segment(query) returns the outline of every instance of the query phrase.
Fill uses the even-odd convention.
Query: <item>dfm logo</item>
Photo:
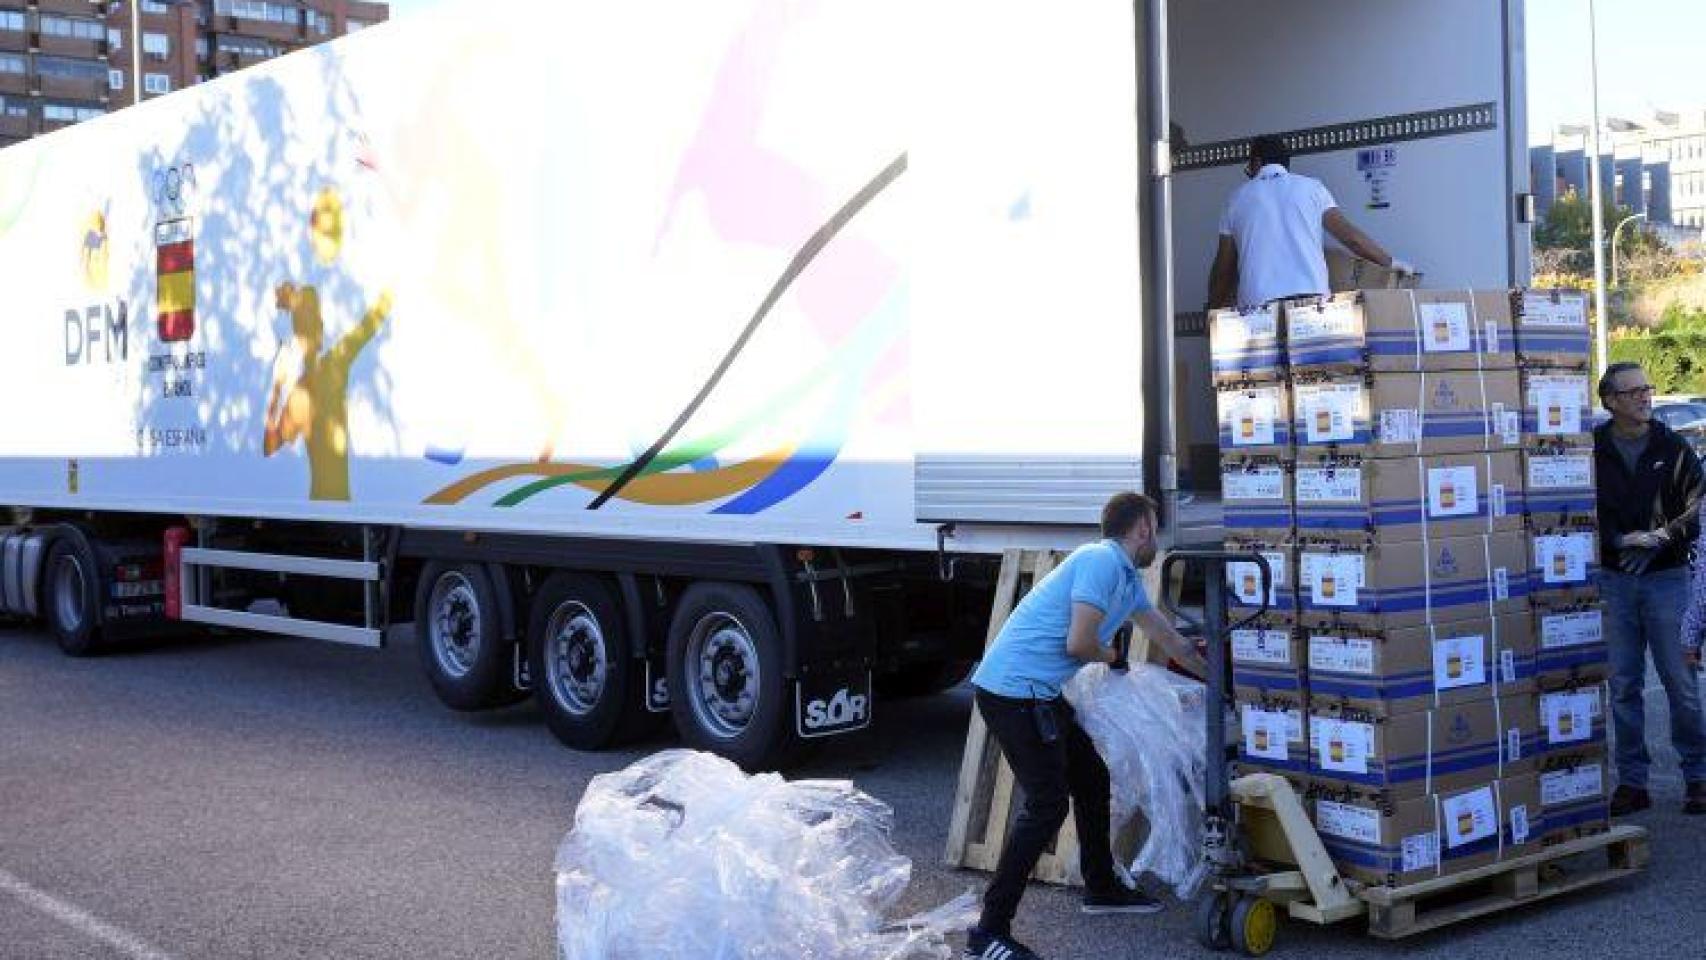
[[[129,311],[126,301],[118,300],[110,304],[95,304],[82,309],[67,309],[63,317],[64,329],[65,365],[124,362],[128,357],[129,331]]]

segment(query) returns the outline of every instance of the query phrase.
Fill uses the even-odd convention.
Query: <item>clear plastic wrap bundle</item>
[[[559,960],[655,960],[660,957],[730,960],[931,960],[953,956],[945,937],[976,922],[978,901],[969,893],[935,910],[894,924],[884,918],[908,886],[912,863],[891,846],[892,809],[844,781],[808,780],[789,782],[774,773],[749,776],[721,757],[688,750],[667,750],[590,782],[556,858]]]
[[[1096,663],[1079,671],[1063,691],[1110,770],[1112,827],[1115,837],[1141,812],[1149,824],[1147,837],[1128,868],[1132,876],[1148,871],[1171,886],[1182,899],[1191,896],[1206,873],[1201,860],[1201,818],[1205,762],[1205,698],[1203,684],[1155,666],[1139,665],[1122,674]]]

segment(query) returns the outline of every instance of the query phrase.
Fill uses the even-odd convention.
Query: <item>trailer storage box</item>
[[[1385,459],[1360,459],[1299,462],[1294,479],[1295,523],[1299,539],[1329,537],[1350,542],[1361,541],[1398,542],[1520,530],[1523,525],[1524,492],[1517,454],[1502,452]]]
[[[1585,373],[1525,369],[1521,374],[1523,443],[1528,449],[1543,449],[1592,447],[1592,414],[1594,399],[1589,376]]]
[[[1326,792],[1317,787],[1313,810],[1316,829],[1341,873],[1371,885],[1401,886],[1535,853],[1540,847],[1543,826],[1537,777],[1527,773],[1390,803],[1386,799],[1357,792]]]
[[[1472,370],[1515,367],[1515,347],[1507,291],[1477,293],[1466,290],[1371,290],[1286,302],[1284,314],[1289,359],[1293,373]]]
[[[1598,600],[1597,575],[1599,568],[1599,548],[1597,535],[1592,529],[1542,529],[1531,534],[1530,592],[1535,606],[1548,609],[1575,607]]]
[[[1560,609],[1537,606],[1534,612],[1536,647],[1536,686],[1543,690],[1596,684],[1609,676],[1608,652],[1603,631],[1603,611],[1597,603],[1587,603]]]
[[[1273,692],[1246,691],[1237,691],[1236,700],[1239,725],[1239,760],[1255,768],[1292,775],[1308,776],[1310,769],[1308,722],[1305,699],[1301,694],[1287,695]]]
[[[1520,446],[1521,399],[1517,371],[1511,370],[1427,372],[1398,372],[1294,378],[1293,435],[1300,463],[1326,456],[1398,457],[1513,450]]]
[[[1349,545],[1336,542],[1306,541],[1298,546],[1297,603],[1299,623],[1312,629],[1351,626],[1393,629],[1401,627],[1528,612],[1528,562],[1525,536],[1519,532],[1432,540]]]
[[[1593,450],[1589,447],[1569,447],[1543,451],[1526,451],[1522,452],[1523,468],[1524,504],[1531,525],[1538,529],[1573,527],[1597,523],[1597,500]]]
[[[1291,535],[1293,524],[1291,464],[1274,457],[1228,456],[1220,459],[1223,525],[1227,536],[1282,542]]]
[[[1295,546],[1288,540],[1271,540],[1237,537],[1227,537],[1224,547],[1229,551],[1258,553],[1267,560],[1271,575],[1267,616],[1271,622],[1296,623],[1298,608],[1296,591]],[[1257,613],[1262,605],[1260,568],[1256,564],[1247,562],[1226,564],[1229,609],[1235,619]]]
[[[1518,361],[1521,366],[1587,370],[1592,353],[1592,339],[1585,293],[1571,290],[1518,289],[1511,293]]]
[[[1532,622],[1525,612],[1501,616],[1387,630],[1335,631],[1305,631],[1308,669],[1307,677],[1312,707],[1333,704],[1379,716],[1392,716],[1534,690],[1535,656]]]
[[[1552,758],[1565,758],[1604,749],[1606,742],[1605,692],[1603,683],[1582,687],[1540,692],[1534,695],[1541,736],[1538,746],[1539,760],[1543,763]]]
[[[1533,725],[1524,694],[1505,698],[1482,700],[1390,716],[1380,716],[1345,706],[1311,703],[1305,731],[1310,738],[1309,775],[1317,781],[1336,781],[1364,790],[1383,792],[1393,797],[1410,797],[1467,787],[1497,779],[1508,765],[1516,773],[1533,769],[1534,757],[1512,755]]]
[[[1217,406],[1219,426],[1219,444],[1223,455],[1265,456],[1288,459],[1292,456],[1292,432],[1291,393],[1285,383],[1256,383],[1217,390]]]
[[[1553,844],[1604,831],[1609,823],[1608,767],[1603,749],[1597,753],[1575,758],[1568,764],[1545,766],[1538,775],[1541,808],[1545,818],[1545,829],[1541,839],[1544,844]]]
[[[1280,381],[1287,372],[1284,344],[1281,332],[1281,308],[1278,301],[1258,307],[1214,310],[1209,315],[1211,367],[1216,384],[1250,381]]]
[[[1404,274],[1356,256],[1339,247],[1330,246],[1323,250],[1328,269],[1329,290],[1334,293],[1363,290],[1388,290],[1413,289],[1418,285],[1419,277],[1415,274]]]
[[[1234,687],[1239,695],[1249,694],[1253,698],[1271,694],[1298,697],[1305,693],[1305,670],[1306,656],[1302,639],[1290,622],[1278,617],[1261,617],[1254,622],[1230,631],[1231,663]]]

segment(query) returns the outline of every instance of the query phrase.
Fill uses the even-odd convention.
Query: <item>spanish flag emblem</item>
[[[157,268],[157,327],[161,342],[186,341],[192,337],[195,327],[194,235],[192,217],[160,222],[156,226]]]

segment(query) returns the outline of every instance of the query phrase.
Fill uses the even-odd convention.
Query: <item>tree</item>
[[[1544,219],[1534,230],[1534,244],[1544,263],[1555,265],[1557,272],[1590,273],[1592,252],[1592,222],[1590,201],[1574,191],[1557,198]],[[1653,232],[1640,226],[1625,227],[1618,239],[1618,256],[1626,260],[1644,253],[1648,259],[1668,254],[1668,248]],[[1609,232],[1632,213],[1631,209],[1606,202],[1602,211],[1604,228]]]

